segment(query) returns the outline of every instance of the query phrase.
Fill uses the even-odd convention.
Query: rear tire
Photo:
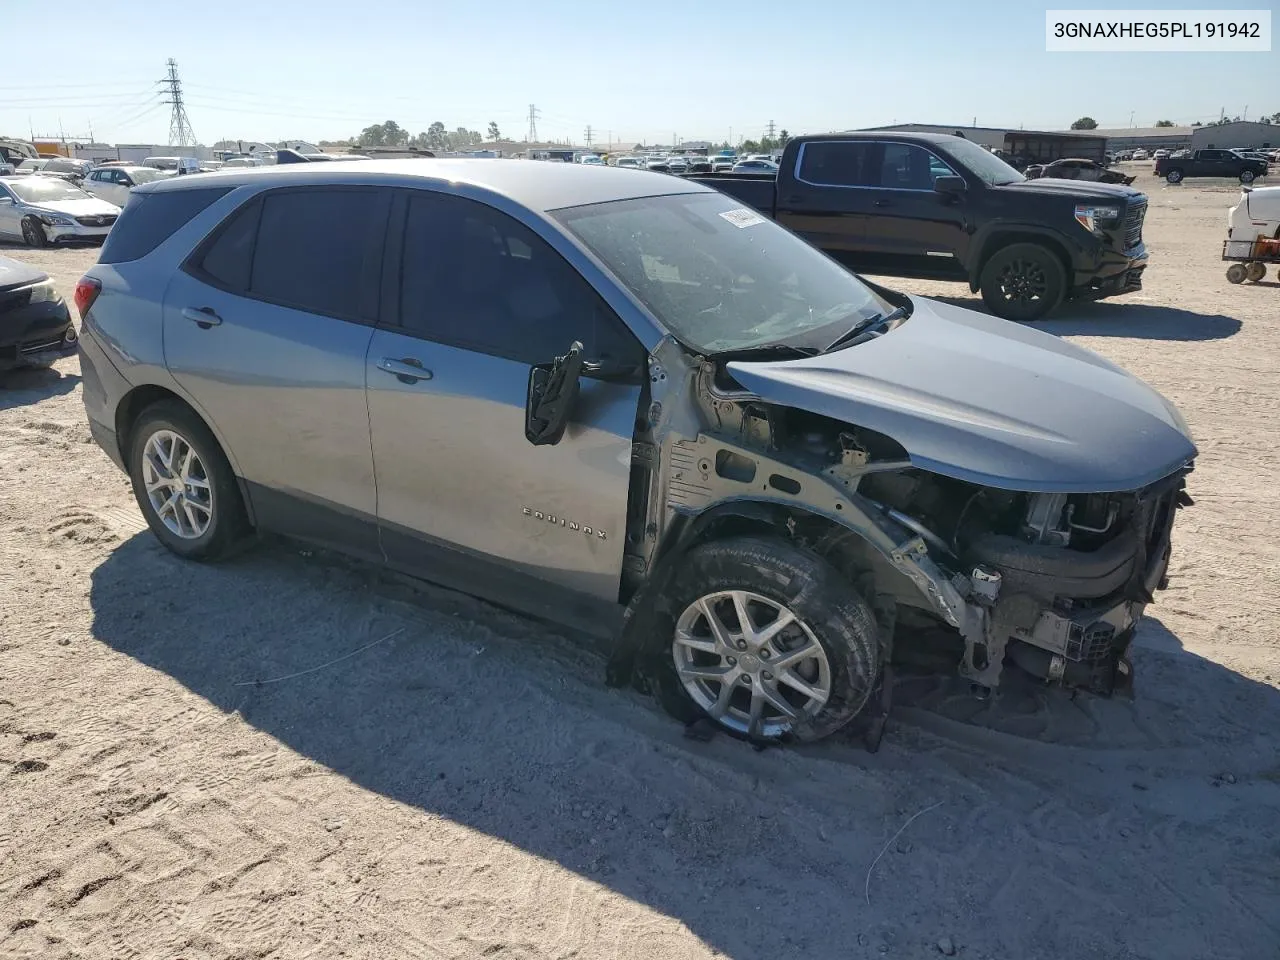
[[[229,555],[246,537],[250,530],[239,487],[228,460],[208,427],[190,408],[177,401],[165,399],[143,410],[129,434],[128,465],[134,493],[147,524],[163,545],[183,558],[200,561],[214,561]],[[167,463],[163,455],[166,449],[171,453]]]
[[[24,241],[28,246],[36,248],[46,248],[49,244],[48,238],[43,226],[36,217],[28,216],[22,222],[22,233]]]
[[[1241,283],[1245,280],[1247,273],[1245,265],[1241,263],[1234,263],[1226,270],[1226,277],[1229,282],[1233,284],[1237,284]]]
[[[1170,184],[1176,184],[1182,182],[1184,174],[1182,170],[1175,168],[1167,172],[1165,176],[1166,181]]]
[[[1266,268],[1265,264],[1259,261],[1250,262],[1246,267],[1246,273],[1245,280],[1256,283],[1262,280],[1266,274]]]
[[[690,551],[671,580],[669,614],[659,618],[655,644],[658,694],[668,711],[683,720],[702,715],[732,735],[758,741],[789,739],[812,741],[826,737],[848,724],[864,707],[876,685],[880,667],[880,639],[875,616],[851,583],[823,559],[780,538],[746,536],[709,542]],[[747,612],[748,630],[743,630],[737,601]],[[727,682],[711,679],[718,670],[728,678]],[[724,632],[718,632],[709,619],[713,615]],[[767,636],[780,619],[786,624]]]
[[[996,251],[983,267],[980,279],[981,294],[988,309],[997,316],[1016,322],[1026,322],[1040,319],[1058,306],[1065,294],[1066,282],[1065,270],[1059,258],[1048,248],[1034,243],[1014,243]]]

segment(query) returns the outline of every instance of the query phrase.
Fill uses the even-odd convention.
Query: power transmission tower
[[[592,145],[592,126],[588,124],[586,127],[584,135],[585,139],[585,144],[589,149]]]
[[[169,146],[196,146],[196,139],[184,106],[181,82],[178,74],[176,61],[171,57],[167,61],[167,76],[158,83],[165,86],[169,98],[161,102],[171,104],[171,115],[169,135]]]
[[[771,120],[768,124],[767,129],[767,134],[768,138],[772,141],[775,137],[775,122]]]
[[[534,143],[538,141],[538,137],[536,123],[536,119],[540,112],[535,104],[530,104],[528,117],[529,121],[527,136],[526,140],[530,143]]]

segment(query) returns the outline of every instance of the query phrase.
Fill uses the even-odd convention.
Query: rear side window
[[[333,189],[284,191],[266,196],[263,201],[248,290],[255,297],[305,311],[352,319],[368,316],[368,308],[362,309],[362,293],[370,288],[371,266],[377,267],[387,206],[374,191]]]
[[[124,210],[108,234],[99,258],[100,263],[111,264],[137,260],[147,255],[193,218],[233,188],[232,186],[131,194]]]
[[[248,291],[254,252],[254,244],[262,203],[258,200],[254,200],[234,213],[218,231],[213,242],[197,255],[195,262],[196,271],[203,274],[205,279],[231,292],[243,293]]]
[[[877,145],[871,142],[859,141],[834,141],[830,142],[811,142],[803,144],[798,179],[814,185],[827,186],[878,186],[880,171],[872,168],[872,161]]]

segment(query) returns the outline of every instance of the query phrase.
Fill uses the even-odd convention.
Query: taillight
[[[73,298],[79,315],[83,319],[101,292],[101,281],[91,277],[83,277],[77,283],[74,290]]]

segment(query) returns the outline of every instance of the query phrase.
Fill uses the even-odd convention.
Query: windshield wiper
[[[855,325],[825,348],[821,353],[826,353],[846,345],[861,334],[874,328],[884,326],[894,321],[908,316],[907,306],[901,306],[886,314],[860,320]]]

